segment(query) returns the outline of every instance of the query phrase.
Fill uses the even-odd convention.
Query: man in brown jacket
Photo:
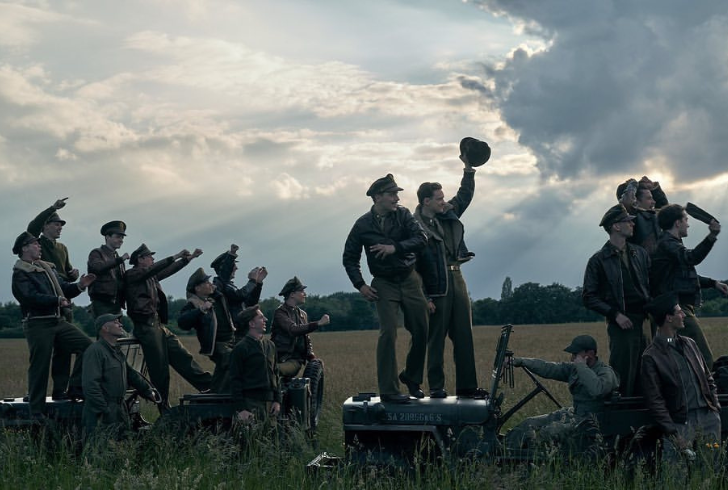
[[[155,263],[154,253],[143,243],[131,254],[130,263],[133,267],[125,275],[125,292],[128,316],[132,319],[134,326],[133,334],[141,344],[151,381],[161,394],[162,402],[159,406],[162,411],[169,407],[169,369],[170,365],[186,380],[200,391],[207,391],[211,385],[211,375],[200,367],[176,336],[165,326],[168,320],[168,309],[167,300],[159,281],[179,271],[193,259],[202,254],[202,250],[196,249],[193,254],[187,250],[183,250],[174,255]]]
[[[125,306],[124,299],[124,281],[125,269],[124,262],[129,259],[129,254],[125,253],[120,257],[117,251],[123,243],[125,237],[126,225],[123,221],[112,221],[103,225],[100,231],[105,240],[105,244],[91,251],[88,258],[87,267],[89,272],[95,274],[97,279],[89,288],[89,292],[94,317],[98,317],[103,314],[119,314]]]
[[[645,401],[652,415],[664,434],[663,450],[667,459],[674,459],[676,452],[690,449],[700,437],[712,442],[719,442],[721,438],[721,418],[716,386],[709,369],[694,340],[678,334],[684,327],[685,316],[674,293],[667,293],[656,298],[647,307],[658,326],[657,336],[646,349],[642,358],[642,385]]]

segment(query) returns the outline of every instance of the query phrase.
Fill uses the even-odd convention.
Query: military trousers
[[[204,371],[194,359],[190,352],[184,347],[176,335],[159,322],[158,316],[142,318],[132,318],[134,325],[133,334],[140,342],[152,384],[159,392],[162,398],[161,409],[169,406],[170,366],[176,370],[181,376],[199,391],[204,391],[211,388],[212,378],[209,372]]]
[[[713,362],[714,360],[712,351],[702,330],[698,319],[695,314],[695,309],[693,305],[681,304],[681,308],[685,314],[684,323],[684,328],[678,334],[694,339],[705,361],[708,368],[712,371]]]
[[[92,340],[77,327],[59,318],[52,318],[48,319],[29,319],[24,324],[24,331],[30,354],[28,374],[30,408],[32,413],[42,413],[45,408],[45,401],[52,356],[55,351],[69,359],[71,354],[75,354],[76,358],[70,378],[66,378],[71,388],[80,392],[83,357],[82,353],[91,345]]]
[[[470,300],[464,278],[459,270],[453,271],[448,270],[449,277],[447,294],[442,297],[432,298],[436,309],[430,317],[428,331],[427,360],[427,373],[429,389],[434,390],[445,389],[444,363],[445,337],[449,336],[453,345],[453,355],[456,368],[456,391],[468,391],[478,388],[472,332],[472,316]]]
[[[232,338],[229,342],[216,342],[213,352],[210,358],[215,365],[211,380],[211,391],[214,393],[230,393],[230,379],[229,375],[230,355],[234,347],[234,342]]]
[[[96,434],[101,437],[109,437],[114,439],[118,439],[131,430],[131,422],[124,399],[117,399],[115,400],[107,400],[107,411],[103,413],[94,412],[88,403],[84,404],[82,415],[82,420],[85,437],[89,438]]]
[[[304,365],[304,361],[301,359],[292,358],[282,362],[278,363],[279,376],[284,377],[288,377],[292,378],[296,376],[300,371],[303,365]]]
[[[608,322],[607,328],[609,341],[609,364],[620,378],[619,392],[624,396],[637,396],[641,394],[640,386],[641,358],[643,352],[647,345],[645,326],[646,315],[642,314],[632,314],[627,314],[633,325],[631,329],[622,330],[615,322]]]
[[[405,328],[411,335],[405,367],[401,374],[409,382],[419,384],[423,383],[424,368],[427,346],[427,334],[429,318],[426,299],[423,292],[421,277],[413,270],[408,276],[400,281],[393,281],[378,277],[373,278],[371,285],[377,292],[378,298],[376,305],[380,327],[376,355],[379,394],[388,395],[399,393],[399,385],[396,352],[397,329],[400,311],[403,315]]]

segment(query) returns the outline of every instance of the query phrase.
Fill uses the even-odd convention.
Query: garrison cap
[[[604,227],[609,228],[613,224],[622,221],[630,221],[635,219],[635,215],[630,215],[622,204],[617,204],[609,209],[604,215],[599,225],[600,227]]]
[[[130,256],[130,263],[132,266],[137,265],[138,259],[148,255],[153,255],[157,252],[150,251],[146,244],[142,243]]]
[[[216,257],[211,263],[210,267],[218,273],[219,273],[221,269],[225,263],[225,260],[228,255],[233,255],[226,251]],[[235,257],[234,262],[237,262],[237,255],[232,256]]]
[[[198,268],[190,277],[187,283],[186,291],[193,293],[196,286],[209,280],[211,276],[206,274],[202,268]]]
[[[588,335],[581,335],[576,337],[572,340],[571,344],[564,349],[564,351],[573,354],[577,354],[582,351],[587,351],[592,350],[596,352],[597,350],[597,345],[596,340],[592,337]]]
[[[669,314],[672,315],[675,311],[675,307],[679,304],[678,297],[674,292],[670,292],[661,295],[655,298],[645,306],[645,310],[652,315],[659,327],[664,321],[665,316]]]
[[[293,292],[298,291],[304,290],[307,286],[303,285],[299,278],[295,276],[288,280],[283,287],[279,294],[281,296],[286,297]]]
[[[103,225],[100,230],[101,235],[105,236],[113,234],[118,234],[126,237],[126,224],[122,221],[117,220],[115,221],[111,221]]]
[[[107,323],[122,318],[122,313],[114,314],[108,313],[110,314],[103,314],[96,318],[95,323],[95,327],[98,331],[102,327]]]
[[[491,149],[487,143],[471,137],[464,137],[460,143],[460,151],[461,153],[472,167],[477,167],[482,165],[488,161],[491,155]]]
[[[60,217],[57,212],[53,212],[46,221],[45,224],[51,223],[54,222],[58,222],[62,224],[60,225],[65,225],[66,221],[60,218]]]
[[[38,241],[38,238],[26,231],[25,231],[17,237],[14,243],[12,250],[13,254],[17,255],[21,255],[22,247],[31,243]]]
[[[237,320],[240,325],[247,329],[251,320],[255,317],[260,308],[258,304],[256,304],[243,309],[237,316]]]
[[[404,190],[397,185],[392,174],[388,174],[384,177],[380,178],[373,182],[367,191],[366,196],[373,196],[377,194],[388,192],[396,192]]]

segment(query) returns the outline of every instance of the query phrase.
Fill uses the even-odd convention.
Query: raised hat
[[[600,227],[604,227],[609,228],[613,224],[622,221],[630,221],[635,219],[635,216],[629,214],[626,209],[622,204],[618,204],[608,209],[604,215],[599,225]]]
[[[209,280],[211,276],[206,274],[202,268],[200,267],[191,275],[188,281],[186,289],[188,293],[189,292],[193,293],[196,285],[200,284]]]
[[[67,224],[65,220],[61,219],[57,212],[53,212],[45,222],[46,224],[54,222],[58,222],[63,225]]]
[[[477,167],[482,165],[488,161],[491,155],[491,149],[487,143],[471,137],[464,137],[460,143],[460,151],[462,156],[464,156],[468,163],[473,167]]]
[[[220,272],[221,268],[225,265],[227,256],[231,256],[234,257],[234,262],[237,262],[237,255],[233,255],[226,251],[219,255],[211,262],[210,267],[218,273]]]
[[[22,251],[22,247],[31,243],[38,241],[38,238],[26,231],[22,232],[15,240],[14,245],[12,249],[13,254],[20,255]]]
[[[132,266],[137,265],[139,258],[149,255],[154,255],[156,252],[151,251],[146,245],[147,244],[142,243],[130,256],[130,263]]]
[[[96,318],[95,323],[95,327],[97,330],[104,326],[107,323],[113,321],[122,317],[122,313],[114,314],[108,313],[110,314],[103,314]]]
[[[387,192],[396,192],[404,190],[397,185],[392,174],[388,174],[384,177],[380,178],[373,182],[367,191],[366,196],[372,196]]]
[[[283,287],[279,294],[280,296],[287,297],[291,293],[297,291],[306,289],[307,286],[303,285],[301,281],[295,276],[288,280]]]
[[[581,335],[576,337],[572,340],[571,344],[564,349],[564,351],[573,354],[577,354],[582,351],[587,351],[592,350],[596,352],[597,350],[597,345],[596,340],[592,337],[588,335]]]
[[[106,236],[112,234],[117,234],[121,235],[126,236],[126,224],[122,221],[116,220],[118,221],[111,221],[103,225],[100,230],[101,235]]]
[[[616,190],[616,196],[619,201],[630,186],[636,193],[639,183],[635,179],[631,178],[619,185]]]

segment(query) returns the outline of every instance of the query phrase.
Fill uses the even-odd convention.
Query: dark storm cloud
[[[483,0],[476,3],[493,12],[506,15],[523,26],[528,33],[540,35],[548,44],[545,50],[532,53],[518,48],[503,66],[486,68],[484,74],[496,84],[491,96],[489,88],[472,80],[461,80],[462,85],[489,97],[499,108],[506,123],[519,132],[519,142],[532,150],[544,175],[566,178],[587,174],[638,173],[645,161],[652,160],[664,166],[679,178],[704,178],[725,171],[723,157],[728,149],[725,132],[728,97],[726,50],[728,46],[728,4],[722,1],[699,2],[657,1],[585,1],[577,0],[543,1]]]

